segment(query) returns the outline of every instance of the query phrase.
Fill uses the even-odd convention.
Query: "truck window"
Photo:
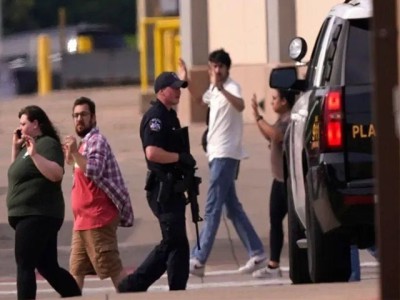
[[[326,52],[323,74],[323,81],[321,82],[328,82],[330,81],[334,63],[334,59],[338,48],[338,43],[341,32],[343,27],[339,18],[337,18],[334,25],[333,26],[332,33]]]
[[[318,65],[319,54],[321,50],[322,43],[326,34],[326,32],[330,19],[331,18],[327,18],[324,22],[317,37],[317,39],[311,55],[310,61],[307,72],[307,81],[310,88],[314,85],[314,80],[316,73],[317,63]]]
[[[372,77],[371,48],[371,31],[370,27],[371,23],[371,18],[359,19],[350,20],[349,32],[346,52],[345,85],[353,85],[370,84],[372,81]]]

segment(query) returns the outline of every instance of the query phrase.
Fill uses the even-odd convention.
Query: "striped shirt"
[[[109,144],[104,136],[99,132],[98,128],[94,128],[81,140],[84,145],[83,154],[87,160],[85,176],[92,180],[99,188],[103,190],[112,201],[119,211],[120,223],[119,225],[123,227],[129,227],[133,225],[134,216],[129,193],[126,187],[118,164]]]

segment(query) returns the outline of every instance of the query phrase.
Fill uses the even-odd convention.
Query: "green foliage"
[[[132,34],[136,32],[136,0],[3,0],[4,33],[11,33],[19,31],[57,26],[58,22],[58,10],[61,6],[66,8],[66,17],[68,25],[75,25],[79,23],[94,23],[109,24],[113,25],[123,33]]]
[[[4,34],[9,32],[26,30],[37,26],[35,20],[30,17],[30,12],[34,5],[34,0],[2,0],[2,10],[3,20]]]
[[[66,4],[68,24],[75,24],[81,22],[113,24],[124,33],[136,33],[136,0],[131,0],[73,0],[68,2],[68,6]]]

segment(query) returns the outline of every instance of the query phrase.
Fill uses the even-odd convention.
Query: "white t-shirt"
[[[235,109],[234,107],[218,89],[211,84],[203,96],[203,100],[210,108],[208,131],[207,138],[207,151],[208,159],[210,162],[215,158],[231,158],[240,160],[247,156],[242,146],[243,122],[242,113]],[[242,98],[240,86],[230,78],[228,78],[223,85],[224,89],[234,96],[240,98]]]

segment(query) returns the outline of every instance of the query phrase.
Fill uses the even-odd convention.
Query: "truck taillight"
[[[327,125],[327,146],[330,147],[341,147],[342,145],[342,137],[341,132],[342,128],[341,126],[341,122],[337,121],[329,121]]]
[[[342,125],[342,115],[343,117],[342,108],[342,96],[340,91],[335,90],[333,91],[329,91],[325,98],[324,107],[324,119],[323,117],[324,126],[323,127],[325,131],[324,134],[325,138],[325,150],[339,150],[343,146]]]
[[[344,203],[348,205],[362,205],[364,204],[369,205],[374,204],[374,196],[372,195],[345,195],[344,198]]]
[[[342,106],[341,99],[341,93],[338,91],[330,91],[327,95],[327,100],[326,98],[327,104],[327,109],[330,111],[341,111]]]

